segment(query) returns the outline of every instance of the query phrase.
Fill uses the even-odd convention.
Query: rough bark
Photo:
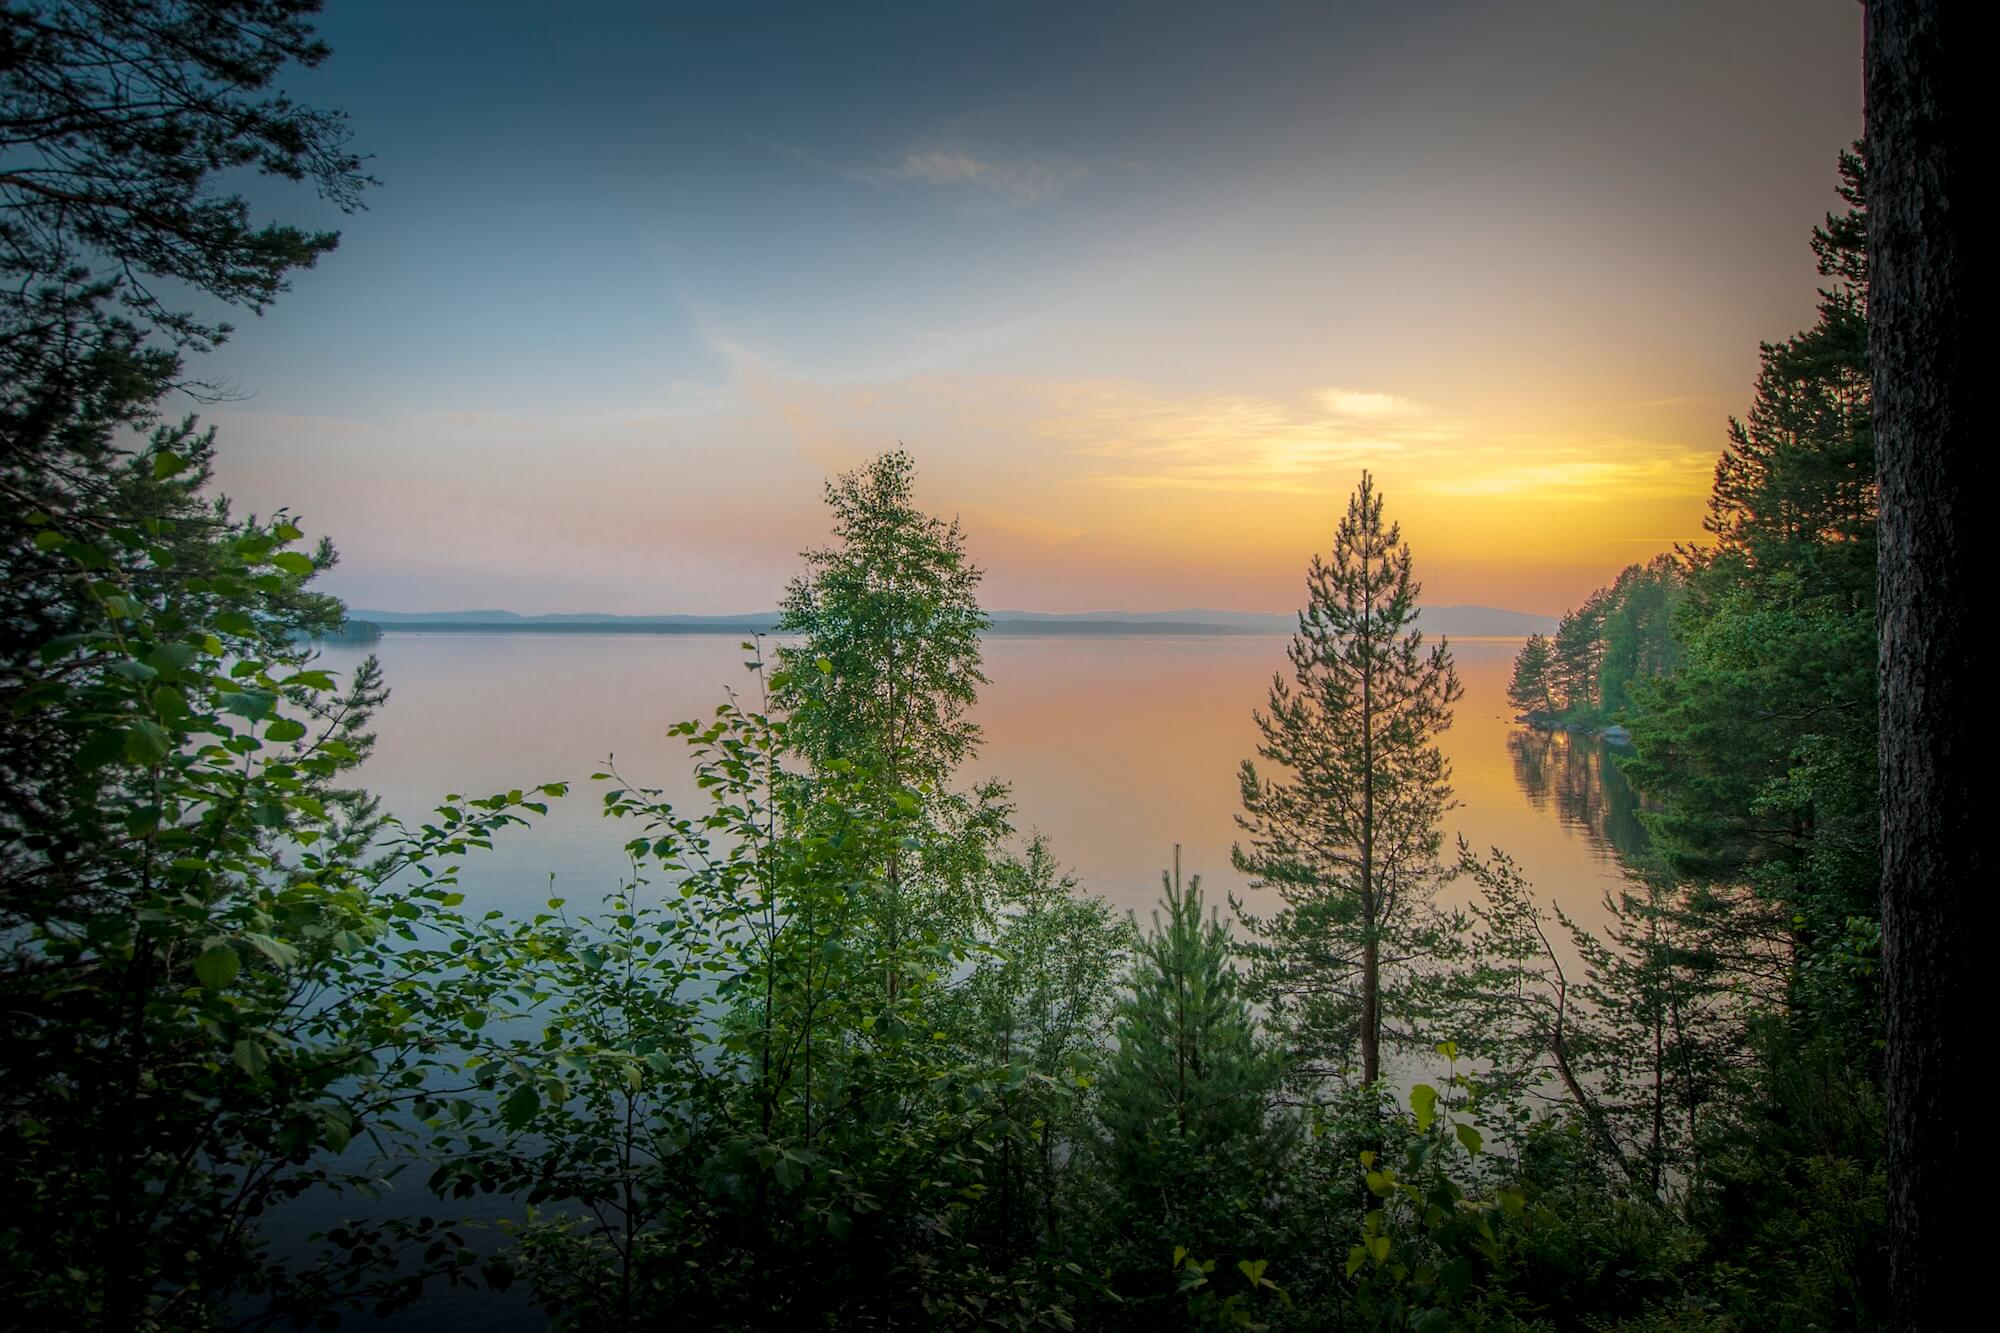
[[[1972,4],[1879,0],[1866,9],[1866,87],[1869,159],[1870,351],[1881,504],[1879,588],[1883,924],[1892,1299],[1896,1328],[1928,1330],[1956,1326],[1958,1297],[1976,1276],[1972,1247],[1982,1234],[1951,1202],[1989,1170],[1975,1068],[1987,1058],[1973,1031],[1981,1001],[1972,974],[1991,944],[1978,899],[1992,884],[1991,832],[1984,830],[1984,754],[1972,667],[1979,662],[1972,609],[1976,519],[1992,502],[1989,438],[1975,437],[1974,314],[1990,273],[1973,234],[1974,53],[1982,50]]]

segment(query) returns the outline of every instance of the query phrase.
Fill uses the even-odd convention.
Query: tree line
[[[1437,744],[1460,693],[1449,647],[1420,633],[1414,558],[1366,473],[1307,579],[1305,604],[1240,775],[1238,869],[1255,896],[1217,905],[1175,864],[1148,923],[1122,919],[1064,875],[1055,848],[1015,832],[1007,787],[962,776],[979,751],[980,579],[957,524],[922,512],[901,450],[827,483],[831,537],[789,586],[777,645],[746,644],[749,671],[710,716],[677,724],[701,800],[684,806],[608,763],[590,785],[630,864],[608,897],[515,918],[466,906],[479,855],[569,792],[561,783],[445,798],[425,818],[392,819],[353,781],[388,686],[372,658],[344,682],[319,667],[307,637],[337,630],[343,610],[312,585],[337,557],[292,515],[238,516],[207,493],[214,433],[165,413],[189,360],[229,332],[160,298],[162,282],[256,309],[335,246],[333,234],[253,222],[228,173],[256,168],[354,208],[369,183],[337,117],[271,91],[282,71],[325,59],[307,0],[13,5],[0,54],[0,264],[6,267],[0,793],[0,1298],[19,1327],[274,1328],[410,1307],[446,1285],[522,1289],[554,1327],[619,1330],[696,1317],[720,1327],[1802,1329],[1889,1323],[1874,634],[1877,515],[1868,357],[1868,158],[1841,159],[1846,207],[1812,234],[1826,286],[1814,328],[1765,349],[1750,413],[1729,425],[1703,545],[1628,571],[1517,663],[1515,704],[1552,720],[1623,721],[1649,836],[1592,932],[1543,899],[1501,850],[1444,845],[1452,776]],[[359,1213],[301,1250],[269,1241],[288,1204],[332,1195]],[[363,1205],[399,1181],[434,1198],[436,1216]],[[497,1230],[449,1220],[476,1196],[506,1200]]]

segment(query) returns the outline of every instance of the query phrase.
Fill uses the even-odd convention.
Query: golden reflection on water
[[[736,639],[725,636],[437,634],[389,636],[376,646],[393,693],[362,781],[404,816],[421,816],[444,791],[477,794],[556,779],[577,781],[576,790],[535,827],[508,833],[494,852],[466,863],[467,907],[529,911],[553,891],[582,903],[614,888],[625,869],[620,845],[633,830],[601,821],[589,774],[613,751],[628,779],[693,798],[682,747],[662,734],[671,721],[708,714],[728,684],[755,692]],[[1239,763],[1254,752],[1252,709],[1264,702],[1272,672],[1284,666],[1283,639],[1262,637],[992,638],[985,644],[989,686],[977,712],[988,741],[967,776],[997,776],[1013,784],[1021,829],[1039,829],[1086,889],[1145,914],[1177,841],[1187,870],[1202,874],[1212,893],[1243,888],[1229,864]],[[1503,697],[1515,640],[1472,640],[1453,644],[1465,694],[1445,743],[1460,803],[1448,818],[1448,833],[1508,850],[1541,891],[1587,922],[1598,920],[1597,901],[1621,873],[1605,829],[1621,842],[1637,828],[1623,784],[1605,777],[1601,747],[1592,741],[1534,736],[1512,722]],[[344,646],[326,651],[329,666],[349,666],[362,652]]]

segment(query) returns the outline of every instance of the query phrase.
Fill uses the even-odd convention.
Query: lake
[[[710,715],[726,688],[757,689],[738,639],[727,635],[390,634],[373,647],[328,646],[325,664],[344,670],[374,650],[393,692],[361,780],[403,818],[422,818],[447,791],[475,795],[556,780],[575,782],[570,798],[466,864],[467,911],[531,912],[553,893],[582,904],[614,889],[624,869],[624,827],[604,822],[590,776],[612,754],[628,780],[693,800],[684,746],[664,733],[673,721]],[[1285,666],[1283,638],[1263,636],[993,637],[984,644],[989,685],[976,712],[987,740],[966,778],[998,777],[1013,785],[1020,829],[1041,831],[1084,889],[1145,916],[1178,842],[1186,871],[1201,874],[1214,902],[1245,885],[1229,865],[1239,763],[1255,751],[1251,710],[1263,704],[1273,671]],[[1448,833],[1509,851],[1541,892],[1584,921],[1596,921],[1602,893],[1622,877],[1615,853],[1641,839],[1630,794],[1597,741],[1533,733],[1513,722],[1503,694],[1518,640],[1454,641],[1464,695],[1444,743],[1460,805],[1448,816]]]

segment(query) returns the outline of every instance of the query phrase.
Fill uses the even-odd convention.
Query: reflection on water
[[[1560,822],[1598,837],[1627,864],[1636,864],[1648,847],[1648,833],[1639,818],[1640,800],[1614,761],[1615,749],[1602,739],[1559,731],[1541,731],[1520,727],[1507,738],[1516,780],[1532,806],[1539,810],[1552,810]]]
[[[1217,892],[1245,890],[1228,865],[1238,806],[1237,769],[1258,741],[1250,712],[1265,701],[1273,672],[1286,666],[1282,637],[1078,638],[996,637],[984,646],[989,685],[976,709],[987,741],[965,776],[1003,778],[1013,785],[1020,828],[1041,830],[1085,888],[1144,915],[1157,896],[1160,871],[1179,842],[1185,864]],[[728,686],[755,691],[737,641],[726,636],[391,634],[375,646],[394,695],[378,721],[380,741],[360,779],[399,815],[421,818],[446,791],[478,794],[557,779],[583,780],[613,751],[629,779],[695,800],[683,746],[664,735],[670,722],[708,714]],[[1517,640],[1452,642],[1464,689],[1455,724],[1442,738],[1459,804],[1447,815],[1446,836],[1507,850],[1542,893],[1588,920],[1606,887],[1623,876],[1613,853],[1639,845],[1630,792],[1595,742],[1533,736],[1515,724],[1504,691]],[[625,870],[621,831],[604,825],[588,781],[528,829],[509,830],[493,850],[466,864],[468,907],[531,913],[552,891],[586,902],[613,888]],[[329,667],[350,666],[367,650],[341,645],[324,653]]]

